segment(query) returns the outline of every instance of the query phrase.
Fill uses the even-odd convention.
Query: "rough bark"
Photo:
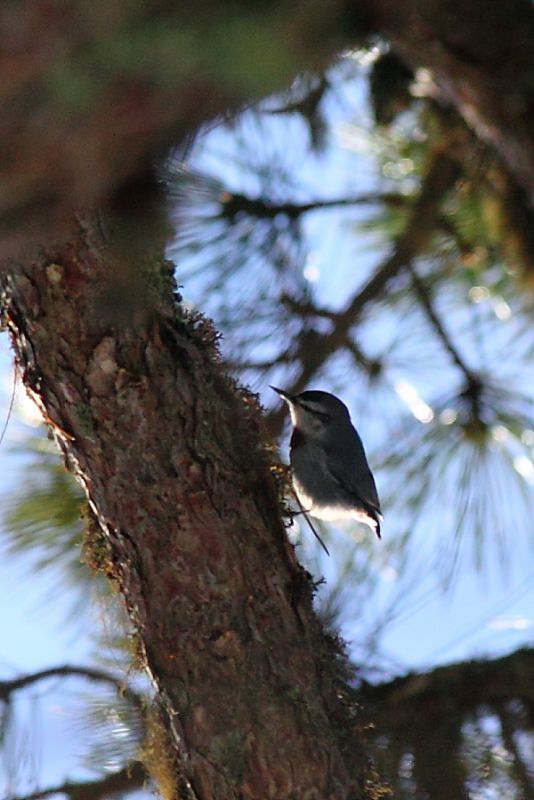
[[[312,615],[310,579],[298,565],[281,521],[278,499],[261,443],[255,399],[241,392],[226,378],[216,355],[213,330],[206,321],[186,317],[175,303],[171,268],[163,259],[142,259],[106,220],[84,220],[72,228],[68,242],[44,250],[37,260],[7,267],[4,278],[7,321],[25,384],[39,404],[70,464],[85,488],[109,546],[110,569],[117,577],[142,643],[147,664],[162,698],[179,763],[178,791],[181,798],[370,798],[369,769],[352,705],[345,693],[338,656]]]

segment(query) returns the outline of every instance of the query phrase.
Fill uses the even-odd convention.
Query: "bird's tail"
[[[368,505],[364,510],[359,510],[354,512],[353,516],[357,521],[367,525],[369,527],[376,533],[378,539],[382,539],[381,532],[381,525],[382,515],[378,510]]]
[[[381,532],[380,518],[379,518],[375,520],[375,532],[377,536],[380,541],[382,539]]]
[[[383,539],[382,538],[381,533],[381,521],[383,518],[380,512],[373,509],[369,509],[369,515],[370,525],[374,530],[379,540]]]

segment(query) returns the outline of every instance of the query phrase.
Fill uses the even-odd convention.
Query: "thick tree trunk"
[[[344,690],[338,656],[311,612],[311,581],[297,563],[280,518],[279,503],[258,430],[260,416],[254,398],[238,390],[225,375],[217,358],[212,327],[205,320],[185,317],[175,302],[170,265],[160,259],[137,259],[126,234],[111,248],[103,231],[109,224],[86,219],[72,229],[68,242],[50,248],[30,264],[9,266],[4,275],[7,320],[24,382],[41,407],[72,468],[84,486],[109,546],[110,570],[117,577],[165,709],[178,766],[177,789],[181,798],[370,798],[369,771],[353,707]]]

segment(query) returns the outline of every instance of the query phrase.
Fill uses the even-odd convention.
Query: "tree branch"
[[[115,794],[129,792],[142,788],[147,779],[146,771],[140,762],[132,761],[121,770],[91,781],[73,782],[69,781],[25,795],[7,798],[4,800],[37,800],[59,794],[64,795],[71,800],[102,800]]]
[[[384,293],[389,282],[411,263],[414,258],[423,252],[432,236],[445,195],[454,185],[459,175],[459,164],[447,151],[438,150],[434,153],[418,195],[412,204],[404,230],[397,239],[391,253],[361,290],[357,292],[344,309],[331,315],[334,326],[331,332],[323,334],[307,330],[298,338],[292,353],[294,363],[301,365],[299,371],[288,390],[294,394],[302,391],[325,363],[336,351],[349,345],[350,332],[368,305]],[[285,414],[283,408],[269,414],[269,428],[273,435],[279,435]]]
[[[288,202],[284,203],[278,203],[259,198],[251,197],[244,194],[232,192],[233,193],[225,193],[221,202],[221,216],[232,221],[241,212],[257,219],[272,219],[279,215],[285,216],[292,221],[310,212],[347,207],[355,207],[363,205],[384,204],[403,207],[409,204],[411,197],[397,193],[377,193],[332,199],[316,200],[301,204]]]
[[[416,794],[443,800],[470,797],[467,787],[468,770],[463,753],[465,723],[491,713],[501,718],[503,708],[518,707],[522,730],[534,733],[534,685],[532,678],[534,667],[534,649],[521,649],[501,658],[461,662],[438,668],[423,674],[410,674],[382,684],[371,685],[363,681],[357,694],[363,705],[365,716],[373,726],[374,735],[378,743],[385,737],[392,742],[396,756],[392,762],[380,764],[382,749],[379,744],[375,752],[384,775],[390,772],[390,779],[396,783],[402,767],[401,758],[408,753],[413,760],[412,777],[416,784]],[[504,725],[502,732],[504,744],[515,761],[515,779],[520,787],[530,785],[523,763]]]
[[[131,689],[124,681],[108,672],[98,669],[73,665],[63,665],[24,675],[15,679],[0,681],[0,701],[9,702],[11,696],[14,692],[22,690],[36,683],[55,677],[81,677],[88,680],[109,685],[116,689],[119,694],[130,702],[137,710],[143,710],[145,702],[143,696]]]
[[[426,286],[418,274],[412,263],[408,267],[416,296],[425,314],[438,336],[438,337],[456,365],[465,376],[468,385],[479,382],[478,378],[469,367],[452,341],[443,323],[440,319],[433,305],[430,288]]]
[[[380,712],[380,724],[388,728],[409,729],[425,709],[432,707],[434,716],[446,715],[445,706],[450,710],[451,704],[465,717],[483,705],[497,710],[504,704],[513,699],[521,700],[529,714],[529,722],[534,727],[534,683],[532,679],[534,668],[534,649],[524,648],[497,659],[465,661],[437,668],[427,673],[406,675],[387,683],[373,685],[363,682],[358,693],[368,709],[373,708]]]

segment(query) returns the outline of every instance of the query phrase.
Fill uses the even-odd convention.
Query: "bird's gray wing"
[[[325,456],[332,476],[348,495],[354,498],[356,504],[369,511],[373,517],[381,514],[380,503],[375,482],[367,461],[362,441],[353,427],[345,436],[337,437],[336,448],[325,448]]]

